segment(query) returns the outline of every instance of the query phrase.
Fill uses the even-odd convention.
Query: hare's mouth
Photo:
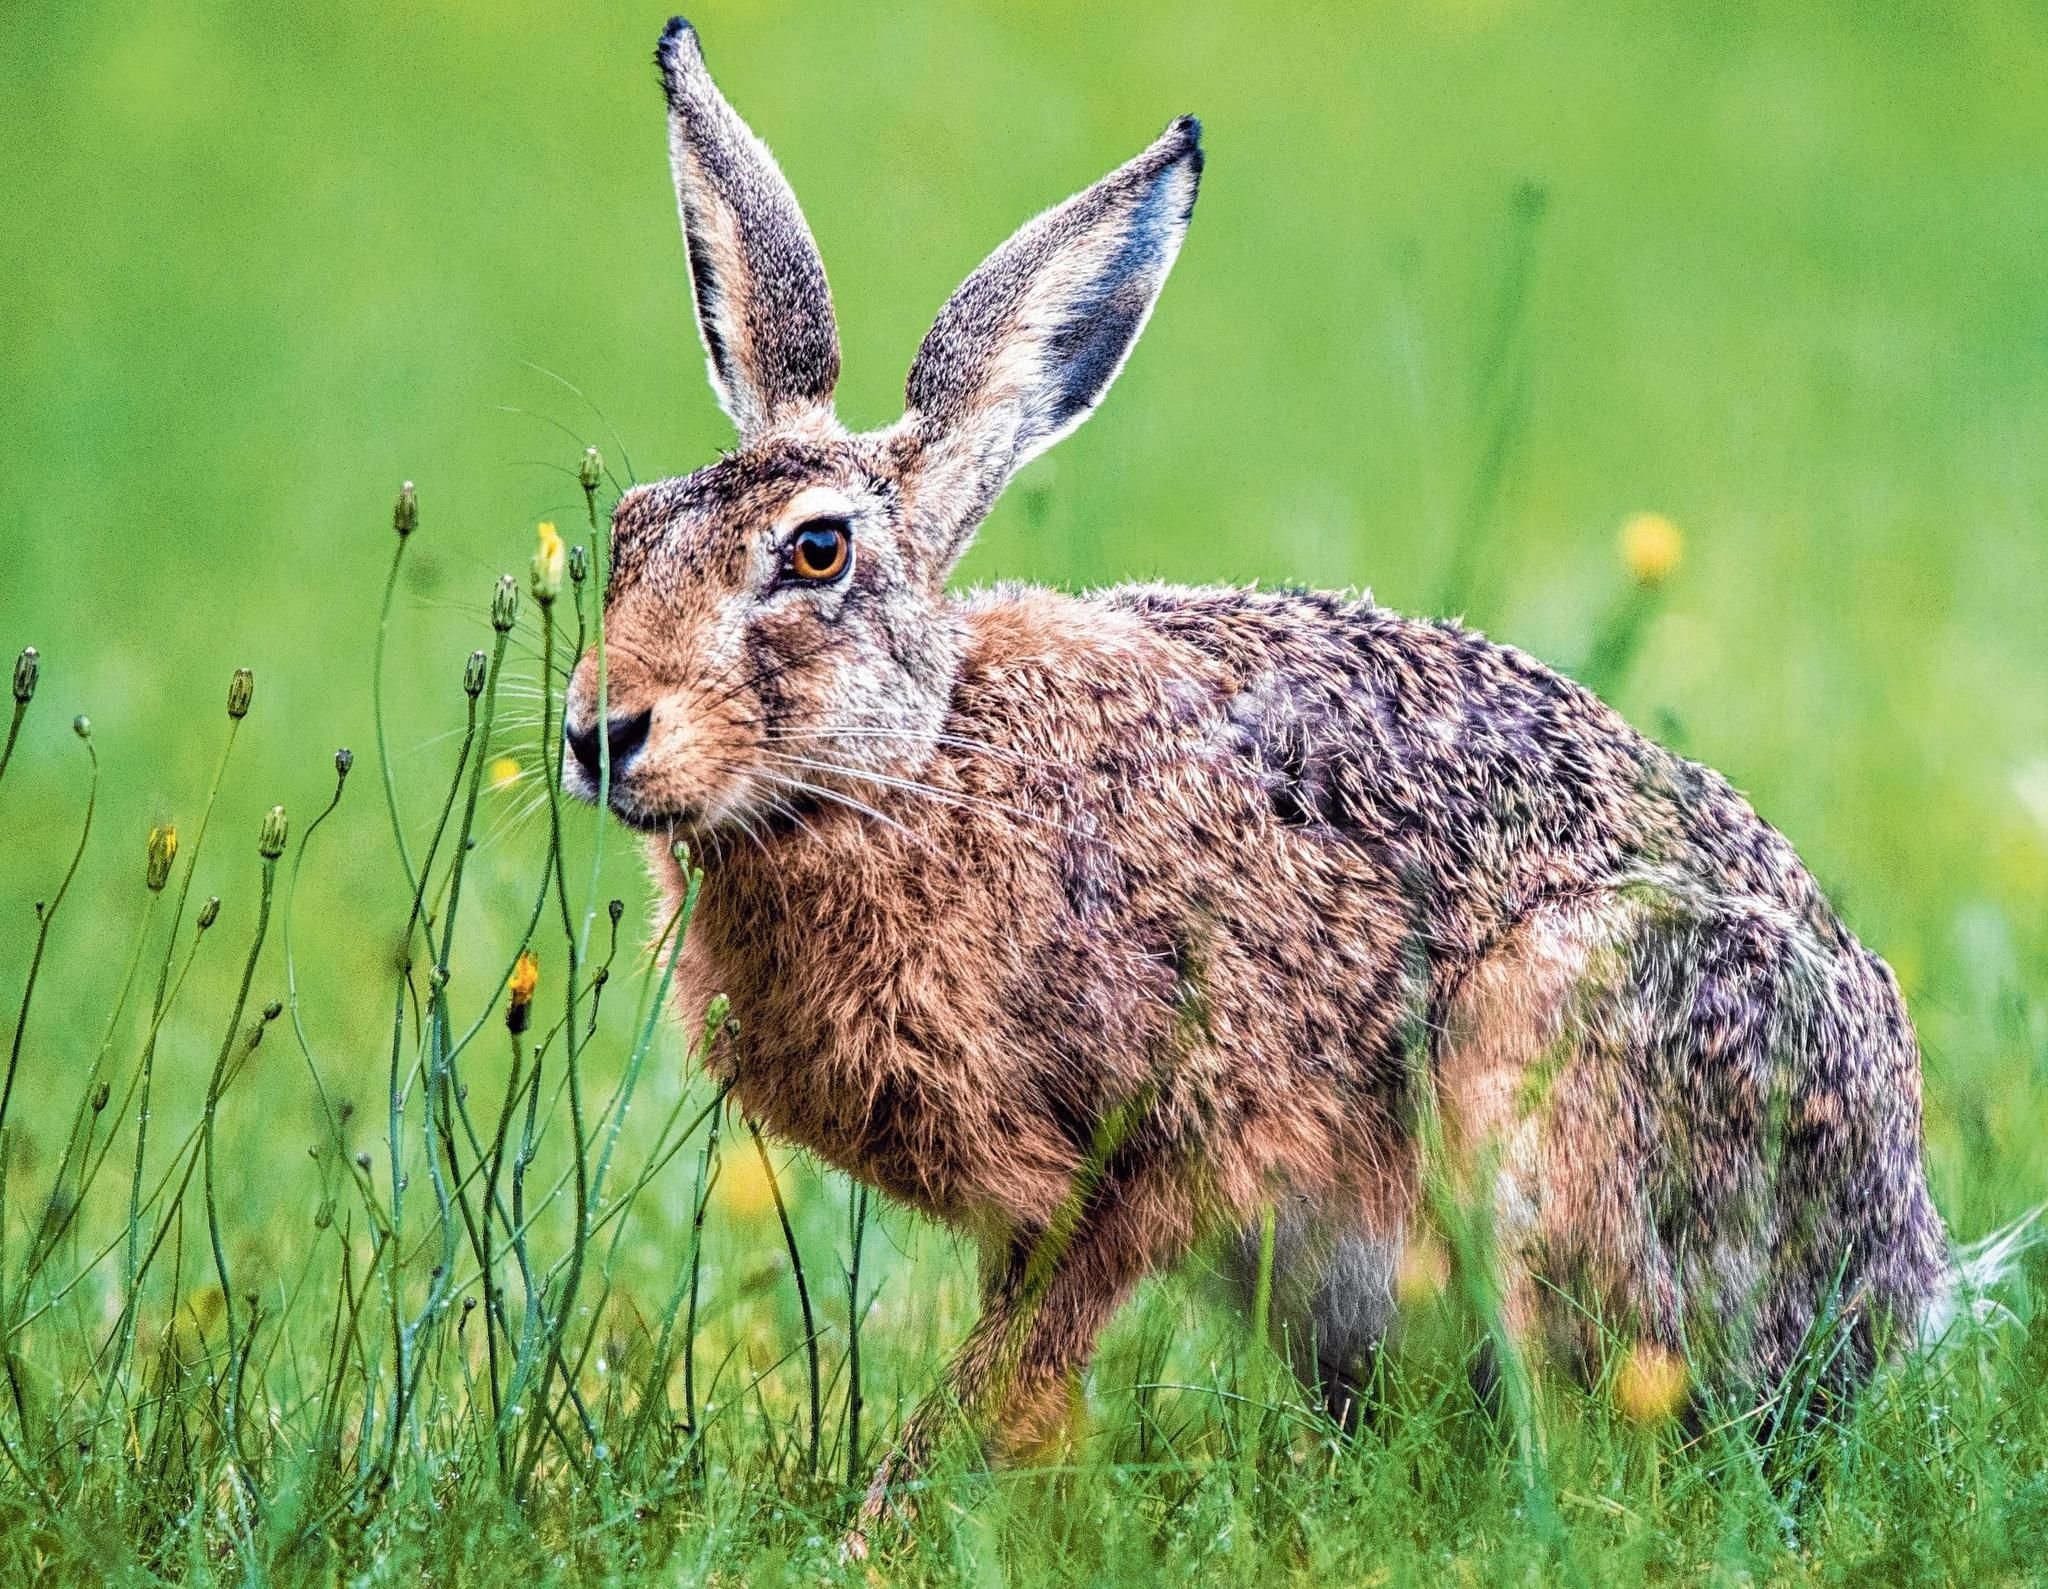
[[[689,806],[678,810],[654,810],[643,805],[625,792],[614,790],[610,802],[611,813],[624,825],[641,833],[660,834],[697,825],[695,812]]]

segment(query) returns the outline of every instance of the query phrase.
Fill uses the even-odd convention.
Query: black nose
[[[651,711],[644,710],[636,714],[612,716],[607,723],[606,730],[612,775],[617,778],[645,745],[651,722]],[[593,782],[599,777],[600,761],[596,724],[580,729],[565,726],[566,743],[575,760]]]

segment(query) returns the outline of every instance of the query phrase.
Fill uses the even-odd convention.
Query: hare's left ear
[[[832,305],[823,265],[792,191],[769,152],[722,96],[705,67],[696,32],[680,16],[669,22],[655,53],[668,103],[670,153],[693,288],[697,323],[707,352],[712,385],[744,438],[809,409],[828,406],[839,372],[840,356]]]
[[[905,485],[909,526],[939,577],[950,567],[1012,473],[1086,419],[1119,372],[1153,308],[1188,227],[1202,169],[1199,122],[1184,115],[1144,152],[1093,186],[1028,223],[992,254],[955,293],[922,343],[907,380]]]

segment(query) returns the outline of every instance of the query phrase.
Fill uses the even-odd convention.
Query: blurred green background
[[[1572,666],[1625,584],[1614,538],[1633,511],[1669,513],[1687,541],[1618,704],[1749,790],[1905,977],[1930,1047],[1937,1188],[1983,1217],[2038,1187],[2048,1034],[2013,992],[2042,963],[2048,884],[2048,14],[2037,2],[1664,6],[1469,0],[1359,6],[823,4],[746,0],[693,13],[722,86],[779,154],[827,258],[846,347],[841,413],[860,426],[893,419],[914,346],[950,288],[1017,223],[1127,157],[1184,109],[1205,118],[1210,164],[1191,237],[1144,343],[1097,419],[1024,477],[989,522],[962,579],[1278,581],[1361,587],[1405,609],[1457,607],[1490,633]],[[332,745],[369,750],[367,658],[398,480],[418,480],[423,514],[393,649],[394,746],[427,805],[446,773],[457,678],[493,574],[524,567],[537,517],[581,525],[571,467],[586,440],[643,477],[690,470],[729,442],[694,343],[650,53],[664,14],[652,9],[374,0],[288,7],[222,0],[116,6],[15,0],[0,10],[0,505],[0,647],[40,646],[46,679],[0,807],[0,999],[15,999],[33,918],[72,840],[84,785],[68,716],[89,711],[105,768],[99,833],[52,951],[66,972],[38,995],[38,1044],[60,1062],[95,1041],[133,915],[147,823],[171,814],[190,832],[217,749],[228,669],[254,666],[259,696],[201,881],[247,913],[256,812],[277,799],[306,816],[327,796]],[[342,970],[380,967],[398,889],[367,765],[300,911],[301,942]],[[327,1028],[380,1064],[326,975]],[[483,895],[508,913],[522,896],[511,861]],[[1450,590],[1461,533],[1474,577]]]

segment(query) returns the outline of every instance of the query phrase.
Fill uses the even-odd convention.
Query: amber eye
[[[845,522],[832,519],[818,519],[802,525],[787,546],[786,561],[788,572],[803,581],[826,582],[837,578],[847,569],[851,551],[851,534]]]

